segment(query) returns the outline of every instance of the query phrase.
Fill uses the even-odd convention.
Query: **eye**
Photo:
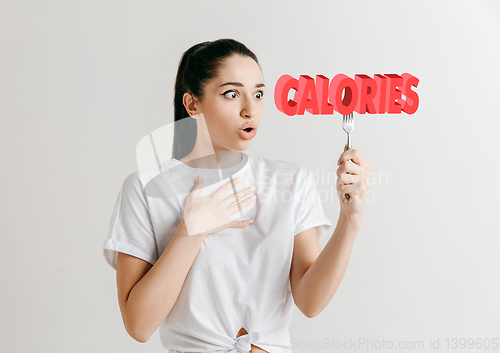
[[[229,90],[223,93],[222,94],[222,95],[228,97],[226,98],[232,99],[236,98],[237,92],[233,90]],[[226,95],[229,94],[231,95]]]
[[[260,97],[257,98],[261,99],[263,97],[264,93],[263,91],[259,91],[255,94],[260,94]]]

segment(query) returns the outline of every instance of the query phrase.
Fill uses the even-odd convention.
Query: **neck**
[[[213,147],[209,149],[203,148],[196,142],[192,151],[186,156],[179,161],[193,168],[214,169],[224,169],[232,167],[240,163],[242,159],[241,153],[240,151],[224,150],[219,150]]]
[[[199,114],[196,118],[197,128],[197,133],[195,145],[192,151],[186,156],[179,161],[193,168],[214,169],[226,169],[239,164],[242,159],[241,152],[237,151],[228,150],[213,143],[210,136],[203,114]]]

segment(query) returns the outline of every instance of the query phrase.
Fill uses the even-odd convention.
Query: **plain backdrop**
[[[409,352],[452,351],[453,339],[474,339],[470,352],[495,351],[477,347],[477,342],[500,337],[499,175],[500,121],[497,110],[500,75],[500,3],[496,1],[217,1],[36,1],[0,1],[0,143],[1,149],[0,352],[163,352],[157,331],[146,344],[137,343],[125,331],[118,306],[115,273],[101,255],[114,203],[125,177],[137,169],[135,146],[143,136],[173,121],[173,89],[178,62],[183,52],[198,42],[230,37],[240,41],[255,52],[261,64],[266,85],[265,110],[257,136],[246,153],[267,158],[294,161],[307,166],[316,173],[326,215],[335,225],[340,208],[335,191],[337,161],[346,141],[339,114],[320,116],[287,116],[278,111],[273,100],[274,85],[281,75],[345,75],[408,72],[419,78],[420,106],[415,114],[356,115],[351,144],[360,151],[374,174],[363,220],[343,282],[328,307],[314,319],[307,319],[296,307],[290,331],[294,353],[338,351],[334,342],[371,341],[373,346],[348,347],[344,351],[374,352],[391,342],[395,348],[401,340]],[[331,232],[320,241],[324,247]]]

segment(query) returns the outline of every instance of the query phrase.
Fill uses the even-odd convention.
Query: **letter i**
[[[377,92],[373,101],[375,106],[376,112],[379,114],[385,114],[386,104],[385,105],[386,100],[387,88],[387,77],[381,74],[376,74],[375,73],[374,78],[377,84]]]

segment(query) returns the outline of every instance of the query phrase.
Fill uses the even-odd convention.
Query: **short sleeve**
[[[296,192],[298,193],[297,202],[295,209],[295,225],[294,236],[309,228],[317,227],[318,240],[332,227],[331,221],[325,216],[321,199],[319,195],[314,174],[306,167],[302,167],[299,172],[298,183]]]
[[[103,250],[103,255],[106,261],[116,271],[118,252],[125,253],[142,259],[154,265],[158,258],[157,244],[153,226],[151,220],[147,202],[141,182],[137,173],[133,173],[125,180],[117,198],[114,208],[109,227],[108,236],[104,243]]]

